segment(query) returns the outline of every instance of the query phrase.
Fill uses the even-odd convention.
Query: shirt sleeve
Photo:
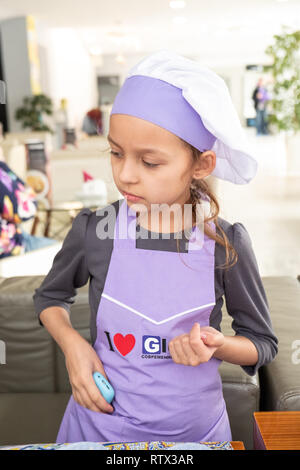
[[[39,317],[41,312],[45,309],[52,306],[59,306],[65,308],[70,314],[70,306],[74,303],[77,292],[76,288],[81,287],[87,283],[89,279],[89,272],[86,259],[85,244],[85,237],[89,216],[92,212],[86,208],[77,215],[73,221],[72,226],[64,241],[61,249],[55,256],[51,269],[43,281],[40,287],[36,289],[33,298],[35,310],[41,326],[43,325]]]
[[[229,315],[233,317],[232,327],[236,334],[242,336],[246,337],[252,341],[258,352],[258,362],[252,366],[241,366],[249,376],[253,376],[261,366],[272,361],[278,352],[278,340],[273,331],[270,316],[269,308],[267,299],[249,234],[242,223],[236,223],[232,225],[232,243],[238,255],[238,260],[235,265],[224,272],[224,286],[226,307]]]

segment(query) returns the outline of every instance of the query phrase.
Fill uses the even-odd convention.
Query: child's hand
[[[70,383],[72,388],[72,393],[75,401],[82,406],[97,412],[110,413],[114,410],[111,404],[107,403],[94,381],[93,376],[93,372],[98,371],[108,380],[101,361],[93,347],[83,338],[79,334],[76,337],[68,347],[65,353],[66,365],[68,371]]]
[[[225,339],[223,334],[217,330],[208,326],[202,327],[200,332],[200,323],[195,323],[189,333],[180,335],[172,339],[169,343],[169,348],[171,356],[175,363],[187,365],[196,366],[204,362],[208,362],[217,349],[224,344]]]

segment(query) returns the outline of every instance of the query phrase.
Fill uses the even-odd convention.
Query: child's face
[[[193,177],[204,177],[212,172],[216,161],[201,166],[199,162],[195,164],[193,160],[190,148],[176,136],[170,132],[148,121],[124,114],[113,114],[110,118],[110,126],[108,138],[111,150],[117,154],[111,153],[112,170],[115,183],[120,192],[125,192],[139,196],[138,204],[145,205],[149,211],[152,204],[166,204],[171,205],[176,203],[183,205],[190,197],[189,187]],[[127,200],[128,205],[135,204]]]

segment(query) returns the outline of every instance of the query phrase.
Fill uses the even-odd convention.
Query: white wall
[[[55,108],[59,107],[60,99],[64,98],[68,99],[69,126],[80,128],[85,114],[88,110],[97,105],[96,82],[93,66],[88,52],[83,45],[75,30],[70,28],[48,28],[39,23],[37,34],[39,45],[42,52],[41,71],[43,91],[50,95],[54,103]]]
[[[43,90],[51,96],[57,107],[61,98],[67,98],[69,103],[70,126],[80,127],[85,112],[92,107],[96,106],[98,101],[97,80],[97,75],[119,75],[121,85],[122,85],[130,68],[151,52],[127,54],[125,64],[116,63],[115,54],[104,54],[99,61],[102,65],[97,65],[96,57],[92,60],[75,29],[67,28],[47,28],[39,24],[37,28],[41,54],[41,77]],[[243,113],[244,107],[244,92],[245,68],[244,57],[220,57],[207,54],[200,57],[191,57],[213,70],[225,79],[242,125],[246,125]],[[252,63],[265,62],[263,56],[252,57]]]
[[[210,68],[216,73],[220,75],[226,82],[228,86],[230,94],[242,124],[245,125],[245,120],[243,114],[244,84],[244,80],[245,68],[243,63],[238,63],[228,64],[228,60],[226,66],[216,60],[205,61],[198,57],[191,57],[191,58],[200,62],[201,64]],[[121,85],[122,85],[130,68],[143,58],[149,54],[139,54],[126,55],[126,62],[124,65],[118,64],[115,60],[115,55],[103,55],[103,62],[102,66],[96,68],[96,74],[101,76],[110,75],[119,75]]]
[[[237,111],[241,123],[244,127],[246,124],[243,112],[244,110],[244,86],[245,68],[242,63],[241,65],[232,65],[231,67],[217,66],[213,67],[213,70],[224,79],[227,85],[234,105]]]

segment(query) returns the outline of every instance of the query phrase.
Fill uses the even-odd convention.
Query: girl
[[[241,365],[248,374],[254,375],[260,366],[272,360],[277,352],[277,339],[272,330],[267,301],[248,233],[241,223],[232,224],[218,217],[219,206],[205,179],[209,174],[239,184],[249,182],[255,175],[257,163],[246,149],[241,127],[224,81],[213,72],[188,59],[164,50],[146,57],[132,69],[117,96],[111,113],[108,140],[110,144],[113,176],[116,185],[125,198],[96,213],[84,208],[77,216],[61,250],[56,257],[51,270],[34,296],[35,307],[40,320],[60,346],[65,355],[72,393],[57,436],[57,442],[102,441],[218,441],[231,440],[231,432],[218,369],[222,360]],[[70,308],[77,289],[90,280],[91,330],[92,346],[72,328],[69,317]],[[92,373],[99,370],[115,388],[115,398],[111,405],[104,400],[94,382]],[[229,313],[233,318],[234,336],[223,336],[220,327],[224,294]],[[192,218],[185,217],[185,208],[192,206]]]

